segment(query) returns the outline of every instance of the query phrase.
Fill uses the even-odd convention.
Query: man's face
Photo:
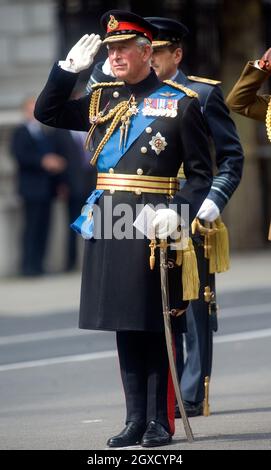
[[[108,45],[108,55],[111,69],[113,73],[118,79],[126,81],[128,83],[137,83],[141,78],[142,70],[148,67],[148,63],[151,55],[151,47],[147,45],[142,46],[138,46],[135,39],[131,39],[112,43]]]
[[[164,80],[169,79],[176,73],[178,66],[182,59],[182,49],[178,48],[172,52],[168,47],[162,47],[153,50],[152,58],[151,60],[151,64],[160,80]]]

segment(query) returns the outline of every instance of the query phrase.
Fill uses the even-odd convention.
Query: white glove
[[[173,233],[177,228],[179,224],[180,218],[177,212],[172,209],[166,208],[168,209],[159,209],[156,211],[156,215],[152,223],[157,238],[161,239],[165,239]]]
[[[217,218],[220,214],[220,211],[217,205],[210,199],[206,198],[202,204],[197,214],[197,217],[204,220],[208,222],[212,222],[217,219]]]
[[[74,45],[68,54],[65,61],[59,61],[59,66],[63,69],[70,72],[77,73],[90,67],[93,62],[95,56],[99,49],[102,42],[99,35],[92,34],[90,35],[86,34]]]

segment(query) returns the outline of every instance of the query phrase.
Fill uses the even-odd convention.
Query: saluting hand
[[[99,35],[91,34],[90,35],[86,34],[74,45],[68,54],[65,61],[59,61],[59,64],[62,69],[75,73],[78,73],[90,67],[93,62],[94,58],[98,51],[102,42]]]
[[[269,50],[266,50],[262,57],[259,61],[259,67],[264,70],[268,72],[271,72],[271,48],[267,49]]]

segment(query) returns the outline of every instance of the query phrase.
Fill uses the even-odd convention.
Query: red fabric
[[[174,388],[171,373],[169,367],[168,376],[168,380],[167,401],[167,408],[169,427],[170,433],[172,436],[175,432],[175,404],[176,400]],[[174,360],[175,358],[176,360],[176,354],[174,338],[173,339]]]
[[[152,42],[152,35],[149,31],[135,23],[123,22],[119,22],[117,27],[112,29],[111,28],[107,26],[107,33],[115,32],[118,31],[122,31],[131,30],[143,33],[145,33],[150,41]]]

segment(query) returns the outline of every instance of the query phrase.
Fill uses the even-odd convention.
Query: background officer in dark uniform
[[[212,223],[221,213],[240,182],[243,164],[243,153],[236,129],[225,104],[219,84],[213,80],[186,76],[179,67],[183,57],[182,42],[183,37],[189,32],[186,26],[176,20],[157,17],[149,17],[148,20],[160,30],[153,43],[152,65],[160,80],[172,79],[194,90],[198,93],[202,112],[207,126],[208,133],[214,143],[216,170],[211,189],[207,197],[203,202],[197,214],[199,218]],[[205,376],[211,376],[212,358],[213,334],[208,311],[208,304],[204,299],[204,288],[209,285],[210,278],[207,274],[207,270],[201,238],[196,241],[198,264],[201,286],[199,299],[190,303],[187,313],[187,332],[185,336],[186,341],[187,361],[183,364],[183,350],[182,339],[176,343],[178,372],[181,379],[181,389],[188,417],[203,414],[204,386]],[[179,417],[178,407],[175,414]]]
[[[105,213],[109,199],[113,210],[126,203],[136,216],[137,204],[164,204],[166,208],[158,210],[154,225],[157,237],[161,238],[171,234],[178,226],[177,212],[168,207],[170,190],[168,180],[177,185],[172,201],[180,212],[182,204],[189,204],[191,221],[210,189],[212,175],[206,133],[198,101],[183,91],[181,86],[164,86],[150,68],[151,42],[155,28],[139,16],[123,11],[112,10],[103,15],[102,20],[111,68],[117,79],[115,83],[95,84],[91,94],[78,100],[69,100],[79,72],[89,67],[100,44],[99,36],[85,35],[73,48],[65,60],[55,65],[44,89],[38,99],[35,112],[38,119],[51,126],[81,130],[92,130],[89,134],[94,147],[92,162],[96,163],[98,171],[96,191],[91,195],[96,198],[102,217],[101,235],[86,241],[83,268],[79,327],[88,329],[115,330],[117,334],[117,345],[127,410],[126,425],[122,432],[108,440],[109,447],[122,447],[139,443],[146,447],[168,444],[174,431],[174,394],[167,395],[171,391],[163,323],[159,268],[158,260],[153,271],[149,267],[149,240],[135,237],[123,237],[105,234],[105,225],[109,218],[113,224],[117,217]],[[182,300],[181,268],[170,269],[171,308],[184,310],[189,302]],[[178,189],[177,173],[182,161],[187,180],[180,193]],[[166,108],[167,117],[159,104],[170,102],[170,107]],[[145,116],[149,109],[158,114]],[[168,90],[160,96],[160,90]]]

